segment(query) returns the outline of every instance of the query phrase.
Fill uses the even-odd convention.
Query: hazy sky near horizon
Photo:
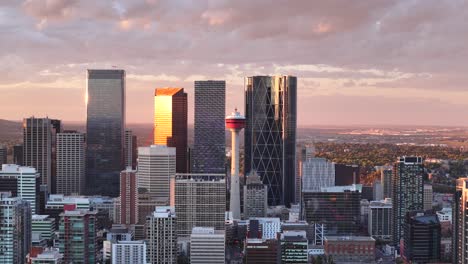
[[[0,4],[0,119],[18,120],[31,115],[57,118],[67,121],[84,121],[86,117],[84,99],[86,83],[86,69],[119,67],[127,71],[127,123],[152,123],[154,87],[184,87],[189,95],[190,122],[193,120],[193,80],[222,79],[227,81],[227,113],[237,105],[242,110],[244,104],[243,85],[245,76],[281,74],[298,76],[298,125],[337,124],[468,125],[468,25],[468,1],[462,0],[293,0],[99,0],[3,0]]]

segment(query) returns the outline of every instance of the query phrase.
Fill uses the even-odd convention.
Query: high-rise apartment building
[[[454,195],[454,199],[452,211],[453,234],[452,239],[452,248],[453,256],[452,263],[459,264],[468,263],[468,243],[466,231],[468,228],[468,178],[459,178],[457,180],[456,191]]]
[[[147,231],[146,235],[147,241],[147,258],[149,263],[173,264],[177,263],[177,219],[174,207],[166,206],[156,207],[156,208],[153,214],[147,217]]]
[[[131,167],[132,169],[136,169],[137,161],[137,139],[136,135],[134,135],[132,130],[126,129],[125,132],[125,142],[124,144],[125,148],[125,152],[124,156],[125,160],[125,167]]]
[[[380,181],[382,185],[383,193],[384,198],[391,198],[392,196],[392,182],[393,170],[392,166],[380,166],[382,167],[377,167],[377,171],[378,170],[381,172],[381,176]]]
[[[78,263],[89,264],[96,263],[98,259],[96,259],[98,250],[97,239],[96,216],[97,212],[84,210],[70,210],[72,211],[65,210],[60,216],[59,239],[59,249],[65,263]]]
[[[430,263],[439,262],[441,257],[441,226],[436,214],[426,211],[413,211],[407,213],[404,225],[404,241],[401,254],[404,260],[408,263]]]
[[[138,188],[136,172],[129,167],[127,169],[121,172],[120,177],[120,206],[119,210],[120,216],[119,223],[129,225],[138,224]]]
[[[295,201],[296,155],[296,123],[297,101],[297,78],[292,76],[254,76],[247,78],[245,89],[245,100],[246,126],[244,135],[245,153],[245,162],[244,167],[246,175],[255,169],[260,176],[264,184],[268,185],[268,195],[269,205],[284,205],[288,206]]]
[[[226,92],[226,85],[225,81],[207,80],[209,81],[195,81],[194,124],[194,144],[192,157],[193,161],[192,173],[225,173],[225,125],[224,120],[225,116]]]
[[[41,179],[41,185],[47,185],[47,189],[49,193],[55,193],[56,159],[56,134],[61,132],[61,121],[56,119],[30,117],[23,119],[23,162],[25,166],[29,166],[34,168],[39,172]]]
[[[36,169],[29,167],[23,167],[18,165],[8,164],[3,164],[0,173],[0,192],[11,192],[13,197],[19,197],[26,201],[30,203],[31,210],[33,214],[39,213],[40,176]]]
[[[56,183],[57,193],[67,195],[84,194],[86,169],[85,162],[85,154],[86,149],[85,142],[85,134],[75,131],[65,131],[62,133],[57,133],[57,145],[56,149],[57,155],[57,172]]]
[[[108,196],[117,197],[119,193],[119,178],[120,172],[124,167],[124,144],[125,122],[125,70],[99,70],[91,69],[87,71],[87,93],[86,97],[87,115],[86,132],[87,150],[86,154],[87,176],[86,181],[88,193]]]
[[[392,224],[393,220],[392,213],[392,202],[390,198],[386,198],[385,200],[379,201],[371,201],[369,206],[368,223],[368,234],[377,240],[383,241],[390,242],[392,237]]]
[[[247,181],[243,191],[244,199],[244,219],[248,219],[252,217],[267,217],[267,197],[268,193],[267,186],[263,184],[259,176],[255,171],[251,171],[250,175],[247,177]]]
[[[177,161],[176,148],[162,145],[154,145],[147,147],[138,147],[138,171],[137,171],[138,187],[146,189],[150,195],[152,199],[156,201],[160,204],[164,204],[169,205],[170,197],[170,178],[174,176],[176,172],[176,165]]]
[[[424,199],[423,197],[424,205],[424,210],[432,210],[433,193],[433,189],[431,184],[424,184]]]
[[[325,158],[312,158],[305,160],[302,164],[302,190],[308,192],[318,192],[324,187],[331,187],[335,185],[335,164],[326,160]]]
[[[226,189],[225,174],[176,174],[175,179],[175,207],[177,218],[177,231],[179,237],[189,237],[193,227],[213,227],[217,230],[224,230],[225,224],[226,198]]]
[[[112,264],[125,264],[132,263],[137,264],[142,263],[146,263],[146,245],[144,241],[118,241],[112,244]],[[159,263],[164,263],[162,262],[156,262]]]
[[[25,263],[27,254],[29,254],[31,246],[31,209],[28,202],[18,197],[13,197],[8,193],[0,193],[0,263],[4,263],[21,264]]]
[[[424,203],[423,202],[424,188],[423,181],[423,176],[424,170],[422,157],[406,157],[404,156],[399,158],[394,165],[393,174],[393,200],[392,198],[393,206],[393,244],[398,245],[403,235],[403,226],[407,212],[418,210],[423,210]]]
[[[187,143],[188,137],[188,119],[187,93],[185,93],[183,88],[158,88],[155,90],[154,105],[154,139],[153,143],[156,145],[163,145],[176,148],[176,171],[179,173],[184,173],[188,172],[188,147]]]
[[[191,233],[190,238],[190,264],[204,264],[206,263],[221,264],[225,263],[225,230],[215,230],[215,228],[209,227],[194,227]]]

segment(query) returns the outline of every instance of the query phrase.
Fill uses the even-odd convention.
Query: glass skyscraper
[[[88,194],[97,194],[111,196],[119,196],[119,180],[120,172],[123,168],[124,160],[125,107],[125,70],[88,70],[87,91],[86,101],[87,105],[87,177],[86,181]]]
[[[187,144],[188,131],[187,122],[188,111],[187,102],[187,93],[185,93],[183,88],[158,88],[155,90],[154,113],[154,145],[163,145],[176,148],[176,172],[181,173],[187,172],[188,165]]]
[[[194,146],[192,159],[193,161],[192,173],[225,173],[225,149],[226,145],[225,128],[225,103],[226,85],[224,81],[207,80],[209,81],[195,81],[195,109],[194,114],[195,118],[194,123]]]
[[[245,89],[245,104],[246,117],[245,140],[245,172],[246,176],[252,170],[256,170],[262,180],[268,187],[268,205],[278,205],[283,204],[287,206],[294,202],[296,169],[295,163],[296,149],[296,123],[297,101],[297,78],[292,76],[255,76],[247,78]]]

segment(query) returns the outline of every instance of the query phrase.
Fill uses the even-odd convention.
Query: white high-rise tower
[[[235,109],[234,113],[227,117],[226,118],[226,126],[231,132],[232,143],[231,150],[231,187],[230,206],[230,210],[234,219],[241,219],[240,210],[239,170],[239,133],[245,126],[245,117],[243,116]]]

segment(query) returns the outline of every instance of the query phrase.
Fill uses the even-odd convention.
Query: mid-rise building
[[[433,190],[432,185],[428,184],[424,184],[424,199],[423,197],[424,205],[424,210],[432,210],[433,192]]]
[[[213,227],[217,230],[224,230],[225,226],[226,196],[226,183],[224,174],[176,174],[175,179],[175,207],[177,218],[177,231],[179,237],[189,237],[192,231],[193,227]]]
[[[302,164],[302,190],[308,192],[315,192],[320,191],[322,187],[328,187],[335,186],[335,164],[326,160],[325,158],[313,158],[305,160]]]
[[[87,109],[86,134],[87,148],[86,156],[87,174],[86,180],[87,188],[87,193],[115,197],[119,196],[119,177],[120,173],[124,168],[124,161],[125,111],[125,71],[118,69],[88,69],[87,74],[86,105]]]
[[[392,202],[390,198],[386,198],[385,200],[379,201],[371,201],[369,206],[368,225],[368,234],[377,240],[386,241],[391,241],[392,235],[392,223],[393,219],[392,214]]]
[[[147,232],[146,236],[147,240],[147,259],[149,263],[173,264],[177,263],[177,219],[174,207],[163,206],[156,208],[153,214],[147,217]]]
[[[192,158],[193,162],[193,167],[191,172],[196,173],[225,173],[225,145],[226,140],[225,133],[225,107],[226,101],[225,97],[226,91],[226,85],[225,81],[219,80],[209,80],[205,81],[195,81],[194,122],[194,142]]]
[[[268,185],[268,203],[273,206],[280,205],[290,206],[295,200],[296,156],[296,131],[297,109],[297,78],[293,76],[254,76],[246,78],[245,87],[245,104],[246,126],[244,134],[245,165],[244,163],[245,175],[249,174],[252,170],[256,170],[264,184]]]
[[[154,145],[147,147],[138,147],[138,170],[137,174],[138,182],[138,187],[146,189],[153,200],[169,205],[170,199],[170,178],[174,176],[176,172],[176,148],[159,145]]]
[[[134,240],[134,226],[128,226],[124,224],[113,224],[109,231],[106,235],[106,239],[103,243],[103,261],[106,262],[111,260],[112,258],[112,245],[113,243],[117,243],[119,241],[125,241],[125,242]]]
[[[41,179],[41,185],[47,185],[47,189],[49,193],[55,193],[56,159],[56,134],[61,132],[61,121],[56,119],[30,117],[23,119],[23,162],[25,166],[29,166],[34,168],[39,172]]]
[[[97,261],[98,244],[97,246],[96,211],[78,210],[65,210],[60,216],[59,239],[59,249],[65,263],[77,263],[90,264],[98,262]]]
[[[7,263],[20,264],[25,263],[27,254],[29,253],[31,246],[31,209],[28,202],[18,197],[13,197],[8,193],[0,193],[0,263]]]
[[[281,263],[290,264],[295,263],[308,264],[308,242],[305,231],[286,231],[281,233],[280,240],[281,259]]]
[[[19,197],[30,203],[31,209],[33,214],[39,211],[40,181],[41,181],[39,173],[34,168],[28,167],[23,167],[18,165],[10,164],[3,164],[0,173],[0,192],[11,192],[12,197]]]
[[[423,185],[423,176],[424,172],[423,165],[423,161],[422,157],[407,157],[400,157],[394,165],[393,174],[393,196],[392,200],[393,204],[393,234],[392,236],[394,245],[399,245],[400,240],[403,236],[403,226],[407,212],[418,210],[423,210],[424,203],[423,194],[424,196]]]
[[[244,219],[248,219],[254,217],[266,217],[268,204],[267,197],[268,193],[267,189],[267,185],[263,184],[258,174],[253,170],[249,176],[247,176],[246,185],[244,185],[244,189],[243,193],[244,197],[243,201],[244,203]]]
[[[56,223],[54,218],[52,218],[47,215],[32,215],[31,227],[32,235],[32,242],[35,246],[44,245],[52,246],[53,239],[55,238],[56,227]]]
[[[13,164],[20,165],[18,166],[22,166],[24,165],[23,160],[23,144],[18,144],[14,146],[13,147]]]
[[[354,236],[330,236],[325,238],[325,242],[324,249],[325,256],[330,257],[337,263],[375,263],[375,241],[372,237]]]
[[[131,167],[127,167],[127,170],[122,171],[120,177],[120,196],[119,207],[118,211],[120,215],[118,223],[122,224],[131,225],[138,223],[138,187],[137,180],[136,171],[131,169]]]
[[[162,145],[176,148],[176,171],[179,173],[184,173],[188,172],[188,147],[187,143],[188,137],[188,119],[187,93],[185,93],[183,88],[158,88],[155,90],[154,105],[154,139],[153,143],[156,145]]]
[[[440,222],[449,222],[452,224],[453,217],[453,213],[452,208],[448,207],[444,207],[446,208],[442,208],[442,210],[436,212],[437,216],[438,217]]]
[[[85,163],[85,134],[75,131],[65,131],[62,133],[58,133],[56,141],[57,165],[56,187],[57,193],[67,195],[75,195],[84,193],[85,183],[85,172],[86,168]]]
[[[409,263],[426,263],[439,262],[441,257],[441,228],[440,223],[437,217],[434,213],[426,211],[413,211],[407,213],[404,225],[404,240],[403,247],[401,250],[402,257]]]
[[[129,264],[127,263],[141,264],[139,263],[146,264],[146,245],[144,241],[118,241],[112,244],[112,264]],[[157,263],[165,263],[163,262],[154,262]]]
[[[51,248],[46,250],[39,254],[35,257],[31,258],[31,263],[34,264],[64,264],[63,259],[63,255],[59,253],[60,252],[56,249]]]
[[[190,264],[220,263],[219,264],[225,263],[225,234],[224,230],[216,230],[211,227],[194,227],[191,233],[190,238]]]
[[[263,218],[251,218],[249,222],[252,221],[258,221],[259,225],[260,228],[261,226],[261,238],[266,239],[277,239],[277,234],[281,232],[281,222],[280,218],[274,218],[267,217]]]
[[[262,264],[279,263],[279,257],[278,242],[276,239],[270,240],[261,239],[257,238],[247,238],[245,244],[245,264]]]
[[[125,152],[124,156],[125,160],[125,167],[131,167],[132,169],[136,169],[137,163],[137,154],[138,156],[137,149],[137,139],[136,135],[133,134],[132,130],[126,129],[125,132],[125,142],[124,144],[125,148]]]

